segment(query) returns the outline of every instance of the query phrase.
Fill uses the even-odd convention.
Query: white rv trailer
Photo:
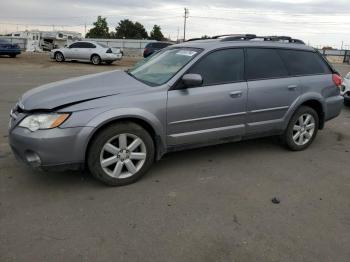
[[[82,39],[82,35],[80,33],[69,31],[49,31],[29,30],[24,31],[14,32],[7,36],[14,37],[23,38],[27,39],[26,47],[26,51],[49,51],[56,48],[60,48]]]

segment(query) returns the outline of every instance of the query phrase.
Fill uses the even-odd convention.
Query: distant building
[[[27,51],[49,51],[55,48],[60,48],[70,44],[76,41],[81,40],[82,36],[79,32],[65,31],[49,31],[29,30],[24,31],[14,32],[7,35],[13,37],[23,38],[27,39],[26,48]]]

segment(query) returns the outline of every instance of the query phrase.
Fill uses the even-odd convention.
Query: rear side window
[[[294,76],[302,75],[323,74],[331,73],[330,69],[320,56],[317,53],[313,52],[293,50],[280,50],[278,51],[281,56],[290,74]]]
[[[96,47],[94,44],[90,43],[86,43],[88,42],[84,43],[83,48],[96,48]]]
[[[286,77],[288,76],[288,72],[281,58],[275,49],[253,48],[247,48],[246,70],[247,80],[252,80]]]
[[[212,85],[228,83],[233,82],[244,81],[244,54],[243,49],[226,49],[213,52],[209,54],[203,58],[190,69],[188,73],[196,74],[200,74],[203,79],[203,85]]]

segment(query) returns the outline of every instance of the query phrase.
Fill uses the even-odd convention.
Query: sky
[[[58,0],[0,0],[0,33],[7,33],[18,30],[32,29],[47,30],[62,30],[77,31],[84,34],[86,25],[87,30],[91,28],[98,15],[106,16],[111,32],[121,19],[128,19],[142,23],[149,33],[155,23],[160,25],[165,36],[175,40],[183,37],[184,6],[189,9],[189,16],[187,22],[186,38],[200,37],[204,35],[213,35],[235,33],[250,33],[260,35],[287,35],[304,40],[305,42],[317,47],[326,46],[350,48],[350,0],[214,0],[170,0],[166,1],[154,0]]]

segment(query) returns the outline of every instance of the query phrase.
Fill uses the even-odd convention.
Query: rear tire
[[[105,63],[109,65],[110,65],[115,61],[106,61]]]
[[[153,141],[149,133],[139,125],[131,122],[121,122],[107,127],[98,133],[91,143],[87,156],[87,161],[88,167],[93,176],[107,185],[112,186],[121,186],[133,183],[142,177],[150,168],[154,161],[155,150]]]
[[[10,54],[10,56],[9,54],[10,58],[16,58],[17,55],[15,54]]]
[[[91,61],[94,65],[98,65],[101,64],[101,59],[99,55],[92,55],[91,60]]]
[[[350,106],[350,99],[345,99],[344,102],[345,107],[346,106]]]
[[[65,60],[64,55],[60,52],[56,52],[54,57],[57,62],[64,62]]]
[[[290,120],[290,121],[285,132],[282,136],[282,140],[289,149],[293,151],[300,151],[305,149],[311,145],[317,134],[318,129],[319,125],[319,119],[318,115],[316,111],[310,107],[306,106],[301,106],[294,114]]]

